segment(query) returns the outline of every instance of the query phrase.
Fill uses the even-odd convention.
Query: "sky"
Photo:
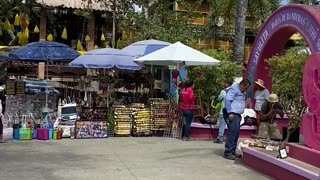
[[[281,0],[281,4],[284,5],[289,3],[289,0]]]

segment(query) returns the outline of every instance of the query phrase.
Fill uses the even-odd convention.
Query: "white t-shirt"
[[[267,89],[265,89],[261,91],[256,90],[255,95],[255,108],[253,108],[257,111],[261,111],[261,107],[262,105],[265,101],[266,100],[268,99],[270,93],[269,92]]]

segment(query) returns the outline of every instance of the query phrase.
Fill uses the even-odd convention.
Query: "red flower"
[[[196,74],[198,77],[202,77],[203,75],[203,73],[199,71],[197,71]]]

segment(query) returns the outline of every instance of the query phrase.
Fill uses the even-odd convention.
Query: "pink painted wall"
[[[303,36],[309,47],[312,53],[305,67],[303,78],[303,82],[304,94],[306,102],[310,108],[315,113],[308,116],[312,116],[304,119],[303,125],[304,133],[303,133],[306,145],[313,148],[320,150],[320,55],[317,53],[320,53],[320,13],[316,6],[300,5],[290,5],[286,6],[283,6],[271,15],[261,29],[255,41],[250,57],[245,77],[252,81],[252,82],[258,79],[264,80],[267,88],[272,92],[272,82],[269,73],[269,69],[267,63],[265,60],[277,54],[281,54],[286,43],[295,32],[299,32]],[[253,99],[254,90],[252,86],[247,95]]]

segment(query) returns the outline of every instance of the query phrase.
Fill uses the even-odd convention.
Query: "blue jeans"
[[[224,155],[227,156],[231,155],[236,153],[237,144],[240,132],[240,127],[241,115],[238,115],[234,114],[234,119],[228,123],[228,128],[227,137],[225,145],[225,150]]]
[[[219,129],[217,140],[223,141],[223,137],[224,135],[226,122],[224,117],[223,114],[220,114],[219,117],[220,120]]]
[[[194,115],[194,110],[189,110],[185,111],[182,111],[183,115],[185,119],[184,131],[183,132],[183,137],[189,138],[190,134],[190,128]]]

